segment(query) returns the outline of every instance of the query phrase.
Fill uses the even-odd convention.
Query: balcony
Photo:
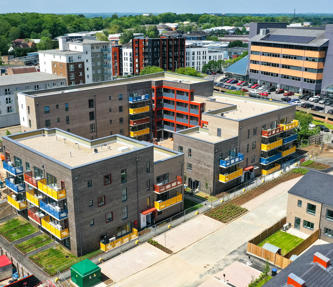
[[[176,117],[176,121],[179,122],[185,123],[188,124],[188,119],[184,118]]]
[[[38,179],[36,179],[32,176],[32,172],[26,172],[24,175],[24,181],[31,186],[35,188],[39,187],[38,186]]]
[[[282,157],[285,157],[290,155],[296,152],[296,146],[294,146],[289,149],[282,152]]]
[[[60,240],[62,240],[68,237],[69,237],[69,232],[68,228],[63,229],[60,224],[56,224],[50,221],[50,217],[49,216],[45,216],[45,217],[41,219],[41,223],[42,227],[48,231]]]
[[[262,175],[266,175],[265,176],[273,173],[281,169],[281,165],[277,164],[272,168],[270,169],[262,169]]]
[[[182,194],[178,193],[177,195],[165,201],[155,201],[154,205],[157,210],[160,211],[172,206],[179,203],[183,201],[183,197]]]
[[[6,178],[5,181],[7,187],[16,193],[24,192],[25,190],[25,184],[23,183],[15,183],[15,178],[11,177],[12,178]]]
[[[130,126],[134,126],[143,124],[150,123],[150,119],[149,117],[145,117],[145,118],[133,120],[130,120]]]
[[[174,104],[171,104],[163,103],[163,107],[166,108],[174,110],[175,108]]]
[[[148,105],[143,107],[137,108],[129,108],[129,114],[132,115],[143,113],[151,111],[150,110],[150,105],[149,107]]]
[[[227,168],[231,166],[239,163],[243,161],[244,161],[244,155],[242,153],[238,153],[237,156],[230,156],[227,158],[223,160],[220,160],[220,166],[224,168]]]
[[[280,124],[279,127],[281,127],[283,131],[287,131],[295,128],[298,127],[299,123],[299,121],[297,120],[293,120],[291,123],[287,124]]]
[[[188,112],[188,107],[184,107],[182,106],[176,105],[176,110],[179,111]]]
[[[196,126],[200,124],[199,123],[198,121],[190,120],[190,125]]]
[[[262,130],[262,136],[265,137],[269,137],[273,136],[282,132],[284,130],[280,127],[278,127],[274,129]]]
[[[268,144],[261,144],[261,150],[264,151],[269,151],[277,148],[281,146],[282,146],[283,142],[283,141],[284,140],[280,139],[276,141]]]
[[[174,115],[172,115],[164,114],[163,117],[165,119],[174,120]]]
[[[36,207],[34,207],[29,209],[28,210],[28,217],[38,224],[41,225],[41,219],[45,216],[41,211],[40,213]]]
[[[166,184],[160,185],[159,184],[155,185],[154,186],[154,192],[158,194],[160,194],[178,187],[182,186],[182,178],[181,176],[177,176],[177,179]]]
[[[150,133],[150,129],[148,128],[144,128],[146,129],[135,131],[130,131],[130,137],[136,137],[148,134]]]
[[[163,97],[174,98],[175,98],[175,96],[174,92],[169,93],[163,92]]]
[[[46,179],[43,179],[38,181],[38,190],[39,190],[50,197],[56,200],[61,200],[65,198],[66,198],[66,191],[65,189],[61,189],[56,186],[48,186],[46,183]]]
[[[34,190],[27,190],[26,193],[26,197],[27,201],[28,201],[34,205],[38,207],[40,206],[39,202],[41,198],[41,196],[39,197],[35,194]]]
[[[66,210],[61,210],[61,208],[60,207],[56,205],[52,205],[45,202],[41,200],[40,201],[40,208],[47,213],[53,217],[58,220],[60,220],[64,219],[68,217],[68,211]]]
[[[177,93],[176,98],[177,99],[187,101],[189,100],[189,97],[184,95],[178,95]]]
[[[107,243],[103,241],[100,242],[100,249],[105,252],[111,250],[124,244],[128,242],[137,238],[138,238],[138,230],[134,228],[132,228],[132,232],[123,236],[119,238],[114,237],[110,239],[109,239]]]
[[[190,109],[190,113],[193,114],[194,114],[198,115],[199,113],[199,109]]]
[[[7,200],[9,204],[19,211],[23,210],[27,208],[27,201],[25,200],[17,200],[15,194],[10,194],[12,195],[7,195]]]
[[[287,144],[292,142],[296,140],[297,140],[297,134],[292,134],[294,135],[291,135],[283,139],[283,144]]]
[[[242,176],[243,172],[243,168],[239,169],[231,173],[227,174],[220,174],[219,177],[219,181],[223,183],[226,183],[231,181]]]
[[[278,153],[266,158],[262,157],[260,159],[260,163],[264,165],[270,164],[271,163],[281,158],[282,156],[281,152],[278,152]]]
[[[149,100],[150,97],[147,93],[147,95],[143,95],[139,96],[129,97],[129,101],[130,103],[134,103],[144,101]]]
[[[8,172],[15,176],[20,175],[23,173],[23,167],[17,167],[13,166],[13,164],[11,162],[7,161],[3,161],[3,168]]]

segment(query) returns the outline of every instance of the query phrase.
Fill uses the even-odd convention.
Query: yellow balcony
[[[66,238],[69,237],[69,232],[68,228],[63,229],[59,226],[50,222],[50,218],[49,216],[45,216],[45,217],[41,219],[41,223],[42,227],[48,231],[56,237],[61,240]]]
[[[138,238],[138,230],[134,228],[132,228],[132,232],[124,236],[117,239],[110,241],[112,242],[106,243],[100,242],[100,249],[103,251],[108,251],[115,248],[120,246],[128,242],[137,238]]]
[[[282,146],[283,142],[283,140],[281,139],[278,140],[269,144],[261,144],[261,150],[264,151],[269,151],[278,147]]]
[[[167,208],[173,205],[183,201],[183,197],[182,194],[177,194],[177,195],[165,201],[156,201],[155,200],[154,205],[157,210],[162,210]]]
[[[268,175],[273,173],[279,170],[280,170],[281,166],[281,165],[278,164],[276,165],[272,168],[267,170],[263,169],[262,170],[262,175]]]
[[[21,201],[17,201],[12,195],[7,195],[7,199],[8,203],[16,209],[20,211],[26,209],[27,207],[27,202],[25,200]]]
[[[150,108],[149,106],[143,106],[145,107],[135,108],[130,108],[129,110],[129,114],[132,115],[138,114],[142,113],[149,112]]]
[[[291,123],[287,124],[282,124],[278,125],[284,130],[282,131],[287,131],[292,129],[298,127],[299,123],[299,121],[297,120],[293,120]]]
[[[225,183],[226,183],[239,177],[242,176],[243,172],[243,169],[242,168],[237,170],[236,171],[229,174],[220,174],[219,177],[219,181]]]
[[[65,198],[66,196],[66,190],[64,189],[60,190],[56,190],[56,189],[51,187],[46,184],[46,179],[41,179],[43,180],[38,181],[38,189],[45,194],[51,197],[56,200],[60,200]]]
[[[27,190],[26,193],[26,198],[30,203],[34,204],[34,205],[39,207],[39,199],[35,194],[34,190]]]
[[[282,157],[285,157],[296,152],[296,146],[293,146],[293,147],[287,150],[282,152]]]
[[[150,129],[148,128],[144,128],[146,129],[135,131],[130,131],[130,137],[136,137],[141,136],[147,134],[151,133],[150,132]]]

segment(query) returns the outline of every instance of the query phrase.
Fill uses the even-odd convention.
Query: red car
[[[279,94],[281,94],[285,91],[282,89],[276,89],[276,93]]]
[[[248,92],[248,89],[244,88],[240,89],[244,92]]]
[[[285,91],[284,94],[284,96],[291,96],[295,94],[292,92]]]
[[[243,81],[240,81],[240,82],[236,84],[239,86],[245,82]]]
[[[259,93],[259,95],[267,97],[269,95],[268,92],[263,92]]]
[[[228,79],[230,80],[226,81],[226,83],[229,83],[234,80],[232,79]]]
[[[252,89],[257,89],[255,88],[259,87],[259,84],[253,84],[255,85],[251,86]]]

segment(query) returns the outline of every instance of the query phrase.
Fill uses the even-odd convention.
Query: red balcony
[[[262,136],[267,137],[273,136],[282,132],[283,130],[283,128],[282,127],[278,127],[274,129],[264,130],[262,130]]]
[[[154,185],[154,191],[157,193],[163,193],[170,190],[178,187],[182,185],[182,178],[181,176],[177,176],[177,179],[173,181],[163,185]]]
[[[130,126],[134,126],[136,125],[148,123],[150,122],[150,118],[149,117],[145,117],[145,118],[134,120],[130,120]]]
[[[28,217],[40,225],[41,224],[41,220],[44,216],[45,215],[40,212],[39,213],[38,209],[35,207],[28,209]]]
[[[28,173],[27,171],[24,175],[24,181],[30,185],[36,188],[38,187],[38,183],[37,183],[38,181],[32,176],[32,172],[30,170]]]

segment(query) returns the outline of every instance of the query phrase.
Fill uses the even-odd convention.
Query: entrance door
[[[295,217],[294,226],[295,229],[300,229],[301,219],[297,217]]]

